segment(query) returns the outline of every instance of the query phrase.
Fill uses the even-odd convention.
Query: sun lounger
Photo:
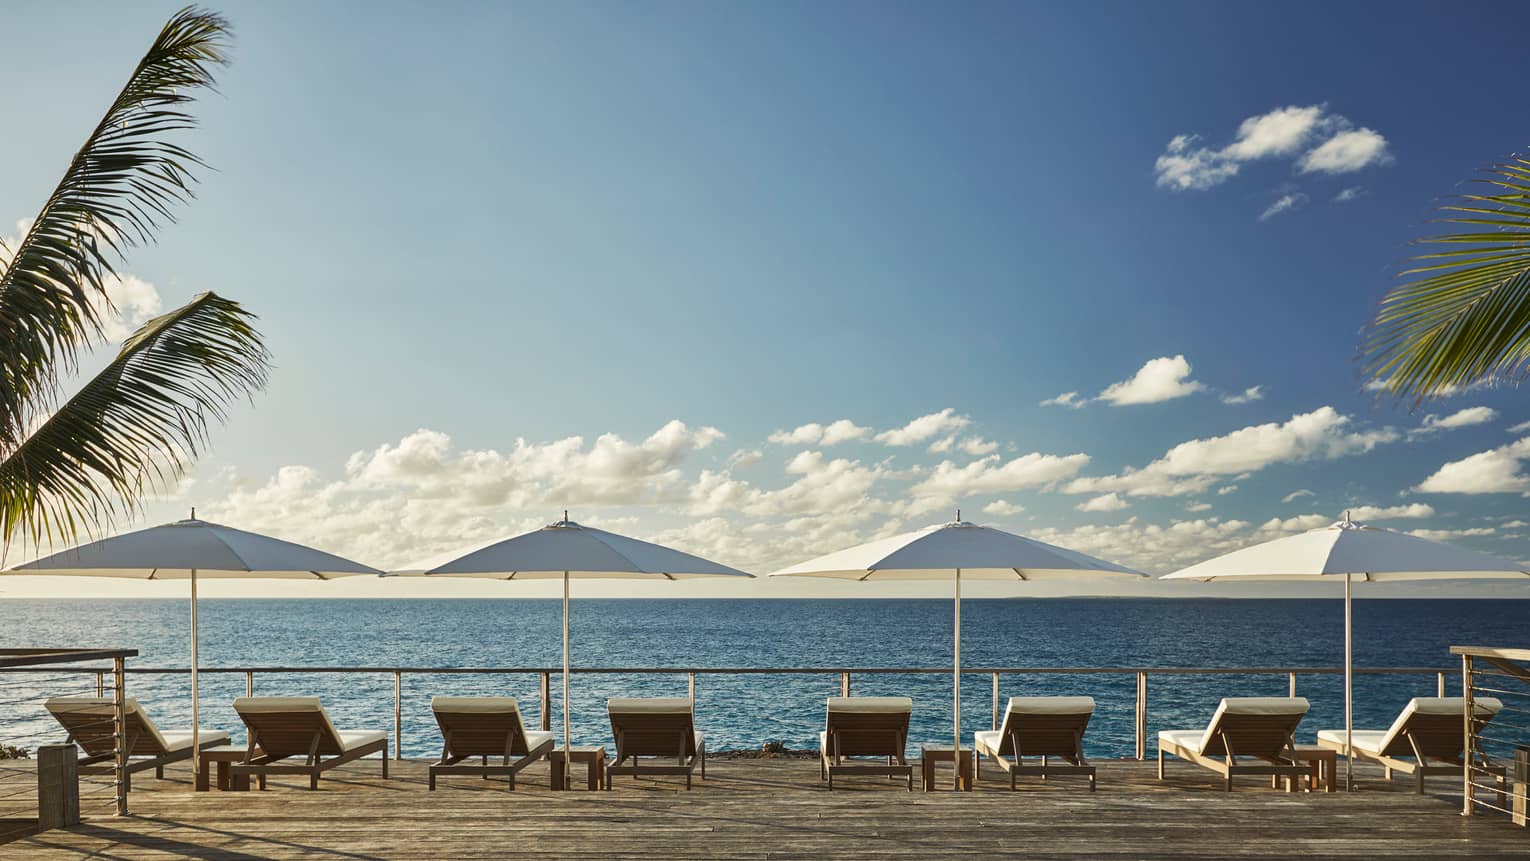
[[[1461,697],[1423,697],[1411,699],[1388,730],[1353,730],[1354,758],[1371,760],[1384,765],[1386,779],[1391,780],[1393,770],[1414,775],[1416,792],[1423,794],[1425,775],[1451,775],[1459,781],[1463,772],[1465,699]],[[1474,699],[1475,717],[1479,726],[1488,722],[1502,709],[1502,703],[1494,698],[1480,697]],[[1345,756],[1345,729],[1317,732],[1317,744]]]
[[[1049,776],[1068,774],[1088,775],[1091,793],[1096,787],[1096,768],[1088,763],[1083,754],[1082,739],[1095,707],[1094,699],[1086,696],[1053,696],[1049,697],[1011,697],[1000,730],[975,732],[974,737],[974,752],[978,759],[975,765],[979,778],[981,757],[988,756],[1010,775],[1012,791],[1016,788],[1016,777],[1021,774],[1038,775],[1044,780]],[[1025,756],[1040,757],[1040,765],[1025,765]],[[1051,764],[1052,757],[1063,761],[1059,764]]]
[[[266,776],[272,774],[307,774],[310,778],[310,789],[317,789],[320,775],[325,771],[374,753],[382,753],[382,777],[388,777],[387,733],[383,731],[338,731],[332,724],[318,697],[245,697],[234,700],[234,707],[249,731],[245,760],[231,766],[230,773],[234,778],[257,776],[263,789]],[[294,757],[303,757],[303,764],[283,762]]]
[[[685,775],[687,789],[691,788],[693,774],[699,766],[702,779],[706,777],[704,737],[694,727],[693,705],[688,698],[610,698],[607,704],[616,750],[615,758],[606,771],[608,776],[624,774]],[[639,757],[673,760],[673,764],[641,763]],[[608,778],[606,788],[612,788]]]
[[[434,791],[438,774],[478,774],[484,777],[503,776],[508,777],[508,788],[514,791],[516,773],[537,760],[547,758],[554,745],[554,733],[525,730],[518,708],[517,699],[510,697],[438,697],[432,699],[431,706],[443,737],[443,749],[440,761],[429,766],[428,788]],[[466,758],[479,757],[480,763],[462,763]],[[499,764],[490,764],[490,757],[500,758]]]
[[[1165,755],[1171,754],[1224,775],[1226,790],[1231,792],[1233,775],[1244,774],[1272,775],[1273,780],[1285,775],[1290,789],[1295,789],[1301,777],[1310,774],[1310,766],[1296,761],[1293,735],[1297,726],[1310,707],[1306,698],[1242,697],[1222,699],[1206,730],[1173,730],[1160,732],[1158,738],[1158,778],[1164,779]]]
[[[108,773],[114,769],[115,745],[114,702],[108,697],[55,697],[45,701],[44,706],[68,732],[67,743],[77,744],[85,756],[79,762],[81,774]],[[126,745],[130,757],[127,769],[129,788],[132,773],[153,768],[158,778],[163,778],[165,764],[191,759],[194,733],[189,729],[162,733],[132,697],[123,701],[126,720]],[[206,748],[226,744],[230,738],[226,732],[202,728],[198,734],[200,748]]]
[[[821,779],[827,780],[830,791],[836,774],[868,774],[906,777],[909,790],[913,790],[913,766],[906,761],[905,752],[913,701],[907,697],[832,697],[827,699],[826,728],[820,735]],[[873,757],[885,759],[885,763],[861,761],[846,762],[846,757]]]

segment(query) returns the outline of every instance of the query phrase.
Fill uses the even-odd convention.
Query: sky
[[[122,266],[110,339],[209,288],[255,311],[276,363],[268,389],[235,408],[194,470],[119,529],[197,516],[318,546],[390,570],[444,558],[561,517],[672,545],[759,574],[853,543],[963,516],[1157,574],[1343,515],[1521,561],[1530,559],[1530,403],[1518,388],[1470,390],[1414,406],[1367,391],[1356,357],[1361,329],[1445,195],[1526,142],[1530,115],[1518,110],[1529,9],[1513,3],[1324,4],[510,3],[220,3],[234,27],[233,59],[184,142],[210,162],[194,202]],[[9,44],[0,61],[13,121],[0,137],[0,236],[17,237],[176,3],[2,2]],[[553,586],[402,579],[313,584],[219,583],[204,595],[536,595]],[[774,579],[744,584],[589,584],[588,595],[947,595],[949,584],[851,585]],[[978,584],[968,594],[1252,594],[1223,584]],[[14,578],[0,584],[4,595],[181,595],[177,584]],[[1427,585],[1422,594],[1530,595],[1530,586]]]

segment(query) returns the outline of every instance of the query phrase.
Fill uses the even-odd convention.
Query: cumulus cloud
[[[1282,498],[1282,503],[1290,503],[1300,498],[1315,496],[1313,491],[1306,489],[1299,489],[1288,494]]]
[[[1317,173],[1338,174],[1354,172],[1370,166],[1389,163],[1392,159],[1387,148],[1387,140],[1379,133],[1367,127],[1340,132],[1305,155],[1297,163],[1297,170],[1301,173]]]
[[[1447,541],[1455,538],[1488,536],[1495,534],[1495,529],[1490,527],[1477,527],[1475,528],[1441,529],[1419,529],[1411,530],[1408,534],[1421,538],[1438,541]]]
[[[91,295],[89,301],[100,323],[101,330],[96,340],[107,347],[114,347],[163,310],[162,299],[156,287],[148,281],[133,275],[119,273],[107,276],[103,280],[104,295],[97,293]],[[0,234],[0,272],[9,265],[12,255],[31,226],[32,218],[15,222],[15,234],[9,238]]]
[[[995,516],[1012,516],[1023,512],[1026,510],[1024,506],[1012,503],[1005,500],[996,500],[989,503],[982,508],[983,512]]]
[[[1232,394],[1225,394],[1221,396],[1222,403],[1230,405],[1240,405],[1255,402],[1263,399],[1263,386],[1258,385],[1246,388],[1243,392]]]
[[[1059,456],[1032,452],[1004,462],[998,454],[987,455],[960,467],[948,460],[943,461],[909,491],[913,497],[940,500],[953,500],[969,495],[984,493],[1003,493],[1050,485],[1073,476],[1089,463],[1089,456],[1081,453]]]
[[[1447,462],[1417,486],[1416,491],[1431,493],[1487,494],[1492,493],[1530,493],[1530,478],[1521,471],[1522,460],[1530,456],[1530,436],[1507,445],[1477,453],[1460,460]]]
[[[1530,430],[1530,421],[1526,421],[1515,424],[1507,429],[1509,433],[1514,434],[1523,433]]]
[[[892,429],[876,434],[875,440],[889,446],[907,446],[921,443],[941,435],[960,430],[970,424],[970,418],[955,413],[953,408],[946,409],[914,419],[901,428]]]
[[[1108,512],[1117,511],[1128,508],[1130,504],[1117,493],[1113,492],[1092,498],[1076,506],[1076,510],[1083,512]]]
[[[1338,203],[1352,202],[1365,194],[1365,189],[1361,186],[1351,186],[1343,189],[1334,196],[1333,202]]]
[[[1264,209],[1257,219],[1262,222],[1282,213],[1300,208],[1308,202],[1309,198],[1305,193],[1297,192],[1289,192],[1282,195]]]
[[[768,442],[781,445],[809,446],[813,445],[830,446],[849,441],[864,439],[870,436],[872,432],[870,428],[859,426],[849,419],[840,419],[825,425],[817,423],[810,423],[799,426],[791,430],[780,430],[768,436]]]
[[[1181,134],[1171,139],[1164,152],[1155,162],[1155,174],[1157,187],[1178,191],[1210,189],[1224,182],[1237,174],[1239,170],[1238,162],[1222,157],[1219,152],[1199,145],[1200,139],[1197,135]]]
[[[1176,445],[1158,459],[1139,469],[1129,468],[1113,476],[1075,478],[1064,488],[1067,493],[1094,493],[1117,491],[1138,496],[1185,496],[1206,491],[1221,477],[1255,472],[1272,464],[1335,458],[1370,451],[1379,445],[1396,441],[1401,436],[1393,429],[1351,430],[1352,420],[1327,405],[1309,413],[1294,415],[1289,421],[1249,426],[1218,437],[1192,440]]]
[[[1070,391],[1057,395],[1056,397],[1044,400],[1040,402],[1040,406],[1060,406],[1075,409],[1082,408],[1087,403],[1087,399],[1080,397],[1078,391]]]
[[[1182,354],[1171,357],[1160,357],[1149,360],[1129,379],[1112,384],[1100,393],[1099,399],[1117,405],[1150,404],[1182,397],[1204,389],[1202,383],[1189,379],[1191,366]]]
[[[1185,510],[1193,513],[1207,511],[1213,508],[1211,504],[1203,502],[1193,502],[1185,505]]]
[[[1486,424],[1498,418],[1498,412],[1492,408],[1484,406],[1478,406],[1463,409],[1443,417],[1433,414],[1426,415],[1419,427],[1409,431],[1409,437],[1429,435],[1438,432]]]
[[[970,437],[963,440],[959,447],[964,453],[975,456],[986,455],[996,451],[999,447],[999,443],[978,437]]]
[[[1365,505],[1352,507],[1346,510],[1352,519],[1358,521],[1366,521],[1396,519],[1426,519],[1435,516],[1435,510],[1431,505],[1420,503],[1381,507]]]

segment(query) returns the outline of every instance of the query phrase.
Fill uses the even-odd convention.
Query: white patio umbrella
[[[562,618],[564,750],[570,750],[571,729],[569,625],[570,579],[640,579],[675,580],[717,576],[753,578],[751,574],[677,550],[579,524],[568,519],[566,510],[563,519],[536,530],[498,542],[422,572],[419,576],[461,577],[512,580],[563,579]]]
[[[1162,580],[1239,581],[1258,579],[1285,580],[1344,580],[1344,668],[1346,751],[1352,743],[1352,583],[1434,579],[1530,579],[1530,570],[1519,564],[1477,552],[1383,528],[1354,523],[1346,515],[1344,520],[1299,534],[1277,539],[1235,551],[1165,575]],[[1352,788],[1352,759],[1346,756],[1346,789]]]
[[[1020,581],[1107,576],[1147,577],[1140,572],[1077,552],[961,520],[959,511],[956,521],[865,543],[772,572],[769,576],[801,576],[858,580],[905,580],[952,579],[954,604],[953,718],[957,780],[960,776],[961,579]]]
[[[160,580],[185,579],[190,581],[190,653],[194,769],[199,761],[198,634],[197,579],[332,579],[336,577],[384,573],[366,565],[302,545],[197,519],[194,508],[188,519],[95,541],[11,568],[5,574],[57,576],[62,575]]]

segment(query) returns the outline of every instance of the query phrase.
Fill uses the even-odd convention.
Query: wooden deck
[[[383,781],[375,758],[337,769],[312,793],[303,778],[274,779],[265,793],[192,793],[189,769],[172,770],[165,780],[135,779],[131,817],[94,816],[78,829],[48,832],[0,845],[0,859],[321,858],[325,859],[438,858],[915,858],[1012,855],[1030,858],[1417,858],[1530,859],[1530,832],[1495,818],[1463,818],[1442,781],[1436,796],[1416,797],[1407,783],[1383,784],[1378,770],[1362,770],[1362,793],[1286,793],[1251,778],[1227,795],[1213,772],[1175,762],[1166,783],[1156,781],[1153,763],[1101,762],[1098,793],[1091,795],[1082,779],[1028,782],[1013,794],[994,768],[972,793],[909,791],[882,778],[844,779],[832,794],[821,787],[813,760],[712,760],[707,779],[688,794],[679,779],[619,779],[611,792],[550,792],[545,764],[525,770],[514,794],[474,776],[445,778],[437,793],[426,792],[424,762],[393,762],[391,779]]]

